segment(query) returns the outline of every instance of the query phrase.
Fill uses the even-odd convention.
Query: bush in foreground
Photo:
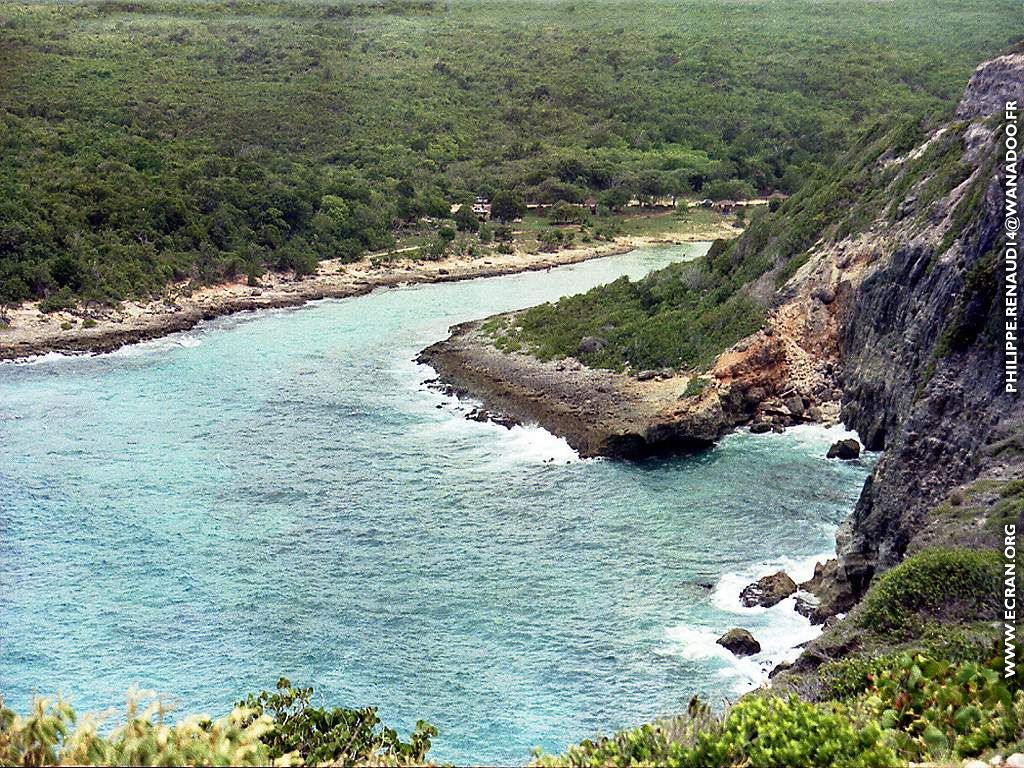
[[[761,692],[747,695],[720,716],[710,715],[705,707],[691,704],[689,715],[572,746],[562,756],[537,755],[537,766],[626,766],[661,765],[677,767],[756,766],[775,768],[820,765],[854,768],[879,768],[923,761],[949,761],[972,757],[1019,742],[1024,716],[1024,691],[1003,681],[997,667],[971,662],[957,664],[920,655],[904,654],[863,670],[862,685],[848,686],[844,700],[815,703]]]
[[[28,714],[20,715],[0,704],[0,765],[21,766],[63,765],[212,766],[387,765],[391,766],[424,765],[436,729],[420,721],[409,742],[402,742],[395,731],[381,725],[375,709],[314,708],[311,703],[312,688],[293,688],[288,680],[281,678],[275,691],[249,696],[224,717],[214,720],[204,715],[189,715],[169,724],[166,720],[168,709],[151,693],[130,692],[124,723],[102,733],[101,728],[112,712],[78,715],[67,701],[35,697]]]

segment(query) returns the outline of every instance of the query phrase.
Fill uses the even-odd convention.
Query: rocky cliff
[[[842,418],[872,449],[886,449],[848,522],[837,537],[840,566],[855,591],[861,591],[873,572],[898,563],[927,525],[929,512],[958,486],[1016,463],[1024,432],[1024,405],[1016,395],[1005,393],[1002,380],[1002,319],[1000,253],[1003,196],[998,162],[1004,102],[1013,98],[1024,104],[1024,54],[1016,53],[982,64],[974,74],[952,122],[935,130],[901,161],[922,163],[913,183],[892,188],[887,213],[864,237],[880,256],[861,276],[840,323],[838,380],[842,389]],[[955,544],[962,531],[952,526],[945,536],[931,536],[929,544]],[[944,182],[952,187],[938,196],[928,190]],[[952,169],[954,185],[942,180]]]
[[[1003,392],[1001,373],[1001,318],[999,252],[1002,198],[998,158],[1004,101],[1015,98],[1024,105],[1024,53],[1015,52],[982,64],[971,79],[961,102],[946,120],[930,121],[911,118],[880,123],[869,130],[830,173],[809,183],[773,214],[755,222],[738,240],[706,257],[702,275],[681,270],[664,278],[698,283],[711,275],[732,280],[744,297],[764,304],[763,328],[722,352],[700,377],[709,384],[698,400],[703,418],[694,420],[685,390],[676,393],[681,405],[667,402],[627,428],[631,453],[641,453],[669,434],[677,446],[705,445],[721,431],[746,422],[758,431],[804,420],[829,420],[837,415],[859,434],[868,449],[885,451],[850,518],[837,534],[838,565],[829,567],[831,611],[844,610],[861,595],[875,573],[889,568],[915,548],[945,544],[995,545],[996,531],[982,519],[939,519],[930,513],[950,494],[978,478],[1019,476],[1018,460],[1024,453],[1024,407],[1018,397]],[[555,391],[535,377],[526,392],[517,387],[538,364],[527,354],[496,353],[485,335],[463,329],[425,355],[448,379],[505,408],[570,436],[583,433],[606,418],[598,401],[561,383]],[[591,453],[612,453],[625,442],[602,439],[600,428],[585,441]],[[575,396],[594,407],[575,408],[568,426],[559,402]],[[683,386],[690,377],[669,375]]]

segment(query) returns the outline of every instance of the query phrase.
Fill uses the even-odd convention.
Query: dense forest
[[[764,286],[782,286],[809,257],[809,250],[819,238],[841,238],[860,232],[886,209],[891,219],[910,189],[932,174],[915,199],[922,207],[953,189],[968,177],[974,168],[964,161],[963,123],[955,125],[918,158],[905,164],[894,163],[883,169],[878,166],[878,158],[898,156],[914,147],[939,125],[931,119],[909,116],[885,117],[865,130],[831,167],[820,171],[784,202],[773,200],[766,209],[755,212],[742,239],[715,241],[705,258],[671,265],[634,282],[625,277],[582,294],[490,319],[484,328],[505,351],[525,350],[543,360],[576,356],[590,367],[637,371],[663,367],[699,370],[712,364],[720,352],[761,327],[772,295]],[[979,191],[988,177],[982,174],[972,188]],[[974,211],[966,208],[960,215],[967,217]],[[977,193],[968,198],[977,203]]]
[[[1009,43],[1019,11],[1016,0],[875,2],[722,2],[718,0],[632,4],[395,0],[360,2],[229,0],[34,1],[0,6],[0,303],[46,297],[51,309],[78,299],[109,302],[156,291],[171,280],[211,281],[273,269],[311,272],[321,257],[350,258],[388,247],[404,223],[448,218],[451,204],[481,193],[544,203],[594,198],[613,208],[627,200],[690,194],[732,198],[770,190],[795,191],[820,165],[831,161],[853,133],[882,113],[938,111],[950,104],[976,61]]]

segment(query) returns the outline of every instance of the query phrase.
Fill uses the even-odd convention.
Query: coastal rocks
[[[670,368],[662,368],[654,370],[642,370],[636,374],[636,381],[650,381],[655,379],[662,380],[671,378],[676,374]]]
[[[466,414],[465,419],[485,423],[493,423],[506,428],[510,429],[515,426],[519,426],[521,422],[513,417],[490,411],[484,408],[477,408]]]
[[[859,458],[860,454],[860,443],[855,439],[842,439],[834,443],[828,450],[826,457],[830,459],[851,460]]]
[[[772,424],[767,421],[755,421],[750,426],[750,432],[754,434],[761,434],[769,432],[772,430]]]
[[[817,625],[824,624],[827,617],[822,614],[820,604],[816,597],[800,594],[798,594],[795,600],[794,610],[799,614],[808,618],[812,625]]]
[[[728,631],[719,638],[716,642],[724,647],[735,655],[740,657],[753,655],[761,652],[761,645],[752,635],[749,631],[741,628],[733,628]]]
[[[839,570],[837,559],[830,559],[823,563],[816,563],[812,578],[797,585],[800,591],[796,599],[795,610],[809,619],[812,624],[822,624],[835,615],[847,612],[856,602],[854,592],[844,574]]]
[[[774,574],[763,577],[757,581],[745,587],[740,594],[740,603],[746,607],[752,607],[756,606],[769,607],[773,606],[797,592],[797,585],[790,576],[782,570]]]
[[[507,354],[495,348],[490,337],[482,330],[484,320],[453,326],[450,337],[425,349],[417,359],[435,369],[442,381],[469,393],[490,413],[502,413],[524,423],[534,423],[562,437],[584,457],[602,456],[633,460],[650,456],[698,451],[710,447],[719,436],[740,421],[724,407],[715,386],[706,387],[699,397],[678,398],[685,380],[669,369],[652,371],[653,377],[640,382],[635,376],[590,368],[572,359],[546,362],[525,354]]]
[[[805,409],[805,405],[803,400],[799,395],[794,395],[787,398],[784,402],[785,407],[788,409],[791,415],[798,418],[803,416]]]

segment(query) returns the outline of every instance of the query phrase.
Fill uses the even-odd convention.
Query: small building
[[[480,196],[476,196],[472,209],[477,218],[482,221],[490,220],[491,215],[491,204],[488,198]]]
[[[712,204],[713,209],[725,214],[732,213],[739,203],[733,200],[720,200]]]

